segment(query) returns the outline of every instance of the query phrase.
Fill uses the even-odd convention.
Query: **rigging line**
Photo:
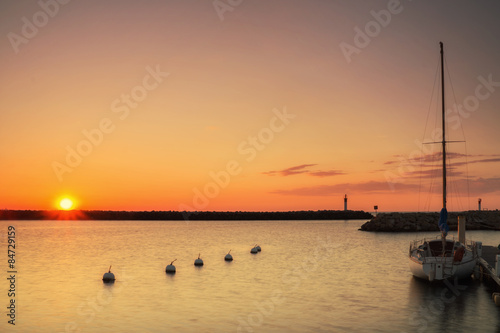
[[[439,176],[439,166],[441,165],[440,160],[440,156],[436,155],[434,155],[433,158],[434,158],[433,163],[434,163],[432,167],[431,174],[431,184],[429,192],[429,211],[430,209],[430,208],[432,200],[432,191],[435,186],[436,180]]]
[[[470,203],[470,185],[469,181],[468,160],[468,154],[466,142],[466,138],[463,123],[460,117],[460,115],[458,118],[462,134],[465,150],[465,158],[466,176],[467,198],[467,208],[469,211],[471,206]],[[457,106],[458,105],[456,95],[454,90],[453,81],[452,81],[450,72],[448,68],[446,56],[444,58],[445,62],[446,70],[450,84],[454,100],[455,106]]]
[[[428,122],[430,113],[432,108],[433,99],[435,90],[436,90],[436,84],[438,76],[439,70],[439,61],[437,61],[436,71],[435,71],[433,87],[431,92],[431,96],[428,108],[428,110],[425,123],[424,132],[420,147],[421,151],[421,156],[419,184],[418,202],[417,207],[419,212],[420,210],[421,190],[422,186],[423,164],[425,160],[424,152],[423,147],[424,142],[427,129]]]
[[[429,189],[427,198],[426,203],[426,207],[427,211],[430,211],[432,202],[432,196],[435,180],[436,176],[434,171],[432,175],[431,174],[431,179]]]
[[[433,190],[439,190],[439,188],[436,188],[436,182],[439,177],[439,173],[440,157],[443,155],[442,144],[439,144],[438,152],[434,152],[435,148],[432,149],[431,159],[433,159],[433,163],[430,175],[431,177],[431,182],[428,195],[429,199],[428,209],[430,212],[433,201]],[[440,120],[441,110],[441,106],[440,99],[436,97],[435,104],[435,113],[434,132],[438,134],[441,128]],[[443,85],[439,84],[436,89],[438,92],[437,97],[441,96],[443,99],[443,93],[442,86]],[[441,82],[442,79],[440,70],[438,76]],[[441,138],[439,143],[442,143],[443,137],[442,138],[443,133],[441,133]],[[432,147],[436,147],[434,144]],[[441,152],[441,155],[438,153]]]
[[[422,153],[420,156],[420,164],[419,181],[419,185],[418,198],[418,202],[417,207],[419,213],[420,211],[421,191],[422,184],[423,170],[423,164],[424,158]],[[423,153],[423,148],[421,150]],[[423,147],[423,144],[422,145]]]
[[[454,90],[453,81],[452,81],[450,72],[448,69],[446,57],[445,58],[445,64],[446,70],[448,77],[449,82],[451,87],[452,93],[454,100],[455,106],[457,106],[458,105],[456,95]],[[463,126],[463,122],[462,122],[460,117],[458,117],[462,133],[463,138],[464,142],[466,140]]]
[[[427,211],[430,211],[433,200],[433,191],[435,188],[436,180],[439,176],[439,166],[440,164],[439,155],[433,151],[432,153],[427,155],[430,163],[430,168],[429,173],[430,181],[427,199]],[[436,117],[437,122],[437,116],[440,112],[439,111],[439,101],[440,100],[436,99],[435,111]],[[436,146],[431,146],[434,147]]]
[[[450,187],[451,198],[450,202],[452,203],[455,202],[458,209],[456,210],[461,210],[463,206],[460,195],[459,190],[459,186],[458,188],[456,178],[452,171],[451,167],[452,163],[451,161],[452,157],[450,155],[453,155],[451,154],[449,155],[447,157],[449,167],[450,165],[450,170],[449,174],[450,182],[449,181]]]
[[[467,201],[468,206],[468,210],[472,209],[471,208],[470,199],[470,185],[469,178],[468,159],[468,155],[467,146],[466,142],[464,143],[465,149],[465,157],[466,175],[467,193],[468,203]]]
[[[439,100],[440,99],[436,98],[436,109],[435,116],[434,129],[437,130],[441,128],[440,123],[440,118],[439,120],[441,114],[439,106]],[[441,96],[442,99],[443,92],[441,88],[441,85],[439,85],[437,89],[438,91],[438,96]],[[441,138],[441,140],[445,139],[446,138]],[[439,77],[441,77],[440,74]],[[440,134],[443,135],[443,133]]]
[[[427,198],[425,202],[425,206],[427,211],[430,211],[430,208],[432,203],[432,199],[433,195],[432,195],[435,182],[435,181],[438,177],[439,165],[438,167],[439,161],[439,156],[433,155],[429,157],[432,159],[430,160],[431,164],[432,162],[430,171],[428,175],[430,180],[429,184],[429,188]]]
[[[454,201],[457,207],[461,207],[461,202],[458,189],[455,182],[455,178],[452,172],[451,165],[452,167],[452,160],[451,162],[453,152],[450,149],[447,158],[447,168],[450,172],[448,174],[449,180],[449,193],[448,197],[451,205]],[[444,63],[445,71],[447,75],[449,86],[451,86],[452,94],[454,98],[455,105],[457,105],[456,101],[456,97],[454,92],[454,88],[452,83],[451,76],[447,63],[447,59],[448,58],[444,57]],[[450,109],[448,107],[445,111],[446,114],[448,114]],[[447,142],[451,142],[451,141],[445,139],[443,139]],[[445,121],[445,125],[448,125],[448,122]],[[447,133],[449,138],[449,130]]]
[[[424,142],[426,133],[427,127],[428,122],[430,113],[432,108],[433,99],[434,95],[434,91],[436,90],[436,84],[438,76],[439,70],[439,61],[437,66],[434,78],[434,82],[431,94],[431,97],[426,118],[424,132],[422,142]]]

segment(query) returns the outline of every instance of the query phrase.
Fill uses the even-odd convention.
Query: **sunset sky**
[[[382,211],[423,211],[440,209],[440,145],[420,145],[440,138],[432,132],[440,127],[438,83],[433,92],[439,61],[439,40],[444,42],[447,70],[448,139],[468,142],[449,144],[450,177],[449,210],[476,209],[479,196],[485,209],[500,209],[500,4],[496,1],[438,1],[231,0],[201,1],[187,0],[113,1],[43,0],[39,1],[1,1],[0,6],[0,162],[0,209],[54,209],[59,198],[67,196],[74,200],[78,209],[128,210],[240,210],[245,211],[343,209],[343,195],[348,194],[350,209],[372,211],[375,204]]]

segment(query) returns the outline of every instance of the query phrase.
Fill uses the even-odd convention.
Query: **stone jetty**
[[[365,231],[392,232],[404,232],[427,231],[439,231],[438,225],[439,217],[439,213],[434,213],[421,212],[417,213],[380,213],[369,221],[362,225],[359,230]],[[466,230],[500,230],[500,211],[497,210],[493,211],[477,211],[455,212],[449,212],[447,223],[452,231],[457,230],[458,222],[458,215],[465,216],[466,220]]]
[[[341,210],[296,211],[267,212],[237,211],[171,211],[108,211],[86,210],[73,210],[67,211],[55,210],[0,210],[0,220],[154,220],[165,221],[202,220],[206,221],[221,220],[247,221],[250,220],[344,220],[359,219],[363,220],[373,218],[372,214],[363,211]]]

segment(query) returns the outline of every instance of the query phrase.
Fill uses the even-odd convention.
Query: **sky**
[[[445,0],[441,1],[227,0],[204,1],[184,0],[109,1],[45,0],[0,2],[0,160],[0,207],[7,209],[54,209],[61,198],[70,197],[78,210],[156,210],[269,211],[343,209],[343,196],[348,194],[348,209],[372,211],[376,204],[380,211],[432,211],[441,209],[440,144],[421,144],[440,140],[439,41],[444,42],[446,78],[447,141],[462,141],[448,144],[448,210],[476,209],[478,197],[486,209],[500,209],[500,21],[500,4],[496,1]]]

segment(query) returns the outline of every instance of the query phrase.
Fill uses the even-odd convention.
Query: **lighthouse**
[[[345,194],[344,199],[344,211],[347,211],[347,194]]]
[[[482,199],[480,197],[478,200],[478,210],[481,211],[481,203]]]

